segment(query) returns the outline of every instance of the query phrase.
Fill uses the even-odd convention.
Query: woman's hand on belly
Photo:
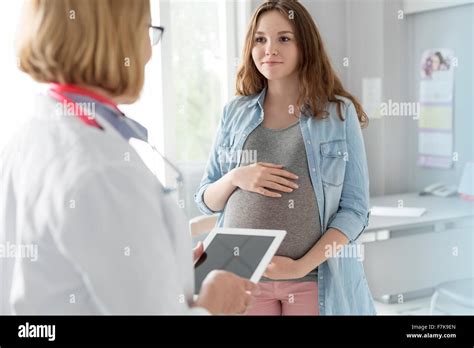
[[[292,181],[298,179],[298,176],[288,171],[284,170],[282,165],[280,165],[269,163],[259,162],[254,164],[233,169],[232,180],[233,184],[241,189],[246,191],[258,193],[264,196],[276,198],[281,197],[280,193],[274,191],[286,192],[287,193],[291,192],[298,188],[298,185]]]
[[[304,277],[307,273],[300,263],[298,261],[288,257],[280,256],[274,256],[271,261],[263,275],[268,278],[276,280],[281,279],[296,279]]]

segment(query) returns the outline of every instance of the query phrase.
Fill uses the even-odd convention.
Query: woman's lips
[[[273,67],[284,63],[282,62],[265,62],[262,64],[270,67]]]

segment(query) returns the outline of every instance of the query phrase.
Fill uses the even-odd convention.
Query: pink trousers
[[[277,281],[259,282],[260,294],[254,297],[253,301],[245,315],[319,315],[318,296],[318,286],[317,281],[309,282]]]

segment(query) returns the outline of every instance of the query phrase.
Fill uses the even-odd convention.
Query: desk
[[[371,198],[371,206],[384,206],[397,207],[401,204],[405,207],[423,207],[428,210],[420,217],[391,217],[371,216],[369,224],[359,241],[364,245],[364,265],[367,279],[373,295],[376,300],[387,303],[402,303],[408,300],[430,295],[437,284],[446,281],[470,277],[474,275],[474,202],[465,201],[456,196],[445,198],[430,196],[420,196],[416,193],[409,193]]]

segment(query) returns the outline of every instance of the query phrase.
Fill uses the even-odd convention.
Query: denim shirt
[[[319,310],[321,315],[367,314],[376,314],[373,301],[364,272],[362,261],[363,256],[354,252],[358,247],[357,240],[368,224],[369,214],[369,179],[364,144],[361,129],[353,103],[347,98],[337,97],[345,103],[341,110],[345,121],[341,121],[337,113],[337,104],[333,102],[327,105],[326,110],[329,114],[327,118],[317,119],[304,111],[300,118],[300,126],[305,145],[311,181],[318,204],[319,209],[318,213],[323,233],[330,228],[335,228],[342,232],[350,241],[337,253],[331,253],[329,258],[318,267],[318,294]],[[260,93],[249,96],[234,97],[225,107],[206,167],[203,177],[194,198],[201,212],[208,215],[219,213],[217,227],[223,226],[225,206],[222,211],[214,212],[205,203],[203,198],[206,188],[239,165],[243,146],[247,137],[264,119],[263,105],[267,89],[263,89]]]

